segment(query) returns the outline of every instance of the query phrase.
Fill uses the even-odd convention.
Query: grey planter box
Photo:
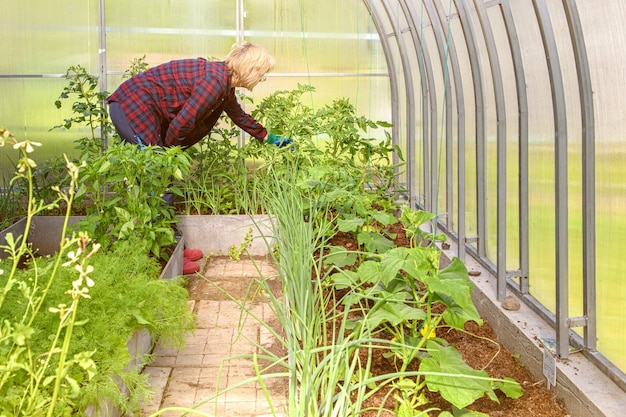
[[[36,216],[32,218],[30,231],[28,237],[28,242],[31,246],[34,252],[42,256],[47,256],[55,254],[58,250],[60,245],[62,228],[64,221],[64,216]],[[178,243],[168,263],[167,263],[160,276],[161,279],[170,279],[182,275],[183,265],[183,258],[184,240],[182,237]],[[6,229],[0,232],[0,245],[6,245],[5,234],[12,233],[15,238],[24,234],[26,226],[26,217],[22,219]],[[69,221],[69,225],[75,225],[85,217],[79,216],[70,216]],[[0,259],[5,259],[9,255],[4,251],[0,251]]]
[[[185,245],[189,248],[200,249],[206,255],[227,255],[232,246],[239,248],[244,241],[247,234],[252,233],[252,242],[247,251],[253,256],[266,256],[270,251],[275,241],[274,232],[270,217],[266,215],[179,215],[178,227],[185,239]]]
[[[30,230],[28,236],[28,242],[31,246],[33,251],[42,256],[53,255],[58,251],[61,240],[62,228],[64,221],[64,216],[36,216],[32,218]],[[127,342],[128,351],[131,359],[126,369],[139,366],[141,357],[151,352],[153,347],[151,335],[147,329],[140,329],[130,336]],[[180,238],[170,259],[162,271],[160,277],[162,279],[170,279],[182,275],[183,263],[184,238]],[[0,245],[6,245],[6,235],[11,232],[16,240],[18,236],[23,236],[26,229],[26,219],[24,218],[0,232]],[[103,400],[97,412],[94,407],[86,410],[86,415],[91,416],[121,417],[121,412]],[[68,223],[73,226],[81,220],[81,216],[71,216]],[[8,255],[3,249],[0,253],[0,259],[7,259]]]

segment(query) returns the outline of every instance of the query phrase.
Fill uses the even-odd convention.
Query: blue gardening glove
[[[281,148],[286,146],[294,142],[290,139],[283,136],[277,135],[273,133],[269,133],[265,141],[266,143],[275,145]]]

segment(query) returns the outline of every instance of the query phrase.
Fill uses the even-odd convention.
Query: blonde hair
[[[273,70],[275,64],[275,60],[264,47],[247,42],[235,43],[225,59],[228,69],[234,81],[244,88],[251,89],[256,86],[265,74]]]

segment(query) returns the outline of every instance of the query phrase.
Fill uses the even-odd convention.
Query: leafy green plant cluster
[[[53,127],[53,129],[62,128],[69,129],[74,125],[86,126],[89,130],[90,135],[74,141],[81,152],[80,160],[84,160],[102,153],[107,147],[107,137],[115,131],[109,119],[108,112],[106,108],[105,101],[109,93],[98,89],[99,81],[97,77],[88,73],[82,65],[73,65],[68,68],[65,77],[68,81],[68,85],[64,88],[59,97],[55,102],[56,108],[62,108],[62,101],[75,97],[72,107],[73,116],[64,120],[63,124]]]
[[[305,187],[316,187],[325,194],[349,190],[359,193],[359,189],[368,188],[388,198],[402,192],[402,186],[396,181],[400,165],[395,165],[391,162],[393,153],[399,154],[397,147],[392,146],[389,135],[382,141],[367,137],[368,131],[390,127],[386,122],[374,122],[356,114],[356,110],[347,99],[340,99],[316,111],[304,103],[305,94],[314,93],[314,87],[300,84],[297,89],[277,91],[262,100],[252,113],[255,118],[264,124],[269,131],[293,139],[293,146],[282,148],[264,145],[254,140],[242,148],[236,143],[240,132],[225,114],[206,140],[188,150],[194,161],[190,177],[183,185],[184,198],[180,206],[184,213],[217,214],[263,213],[265,209],[257,192],[270,174],[291,161],[297,160],[298,170],[282,174],[294,178]]]
[[[118,141],[107,147],[105,138],[114,131],[103,102],[109,93],[98,91],[98,78],[89,74],[80,66],[71,66],[66,73],[68,84],[55,104],[60,109],[62,99],[75,98],[72,108],[75,117],[65,120],[64,124],[56,127],[71,128],[73,124],[82,123],[90,128],[92,136],[77,140],[78,148],[82,150],[81,160],[90,161],[81,172],[77,196],[77,203],[88,217],[81,221],[81,229],[86,231],[106,249],[118,242],[133,241],[144,242],[140,250],[151,253],[157,257],[162,256],[162,247],[175,243],[175,235],[172,226],[176,221],[173,207],[165,204],[162,197],[167,193],[179,196],[183,194],[173,181],[178,181],[188,176],[191,164],[190,156],[177,147],[166,149],[150,146],[141,149],[134,145]],[[129,69],[125,73],[126,78],[147,70],[145,56],[132,61]],[[99,128],[103,138],[95,136]]]
[[[345,98],[337,99],[315,111],[303,102],[304,93],[314,93],[314,87],[300,84],[296,90],[279,90],[262,100],[252,114],[256,118],[267,126],[270,131],[293,139],[295,144],[290,150],[300,159],[299,166],[301,171],[305,171],[303,181],[312,173],[314,180],[339,188],[350,189],[354,186],[358,189],[367,188],[376,192],[387,199],[404,191],[397,179],[404,161],[400,149],[392,144],[389,132],[384,130],[385,140],[368,137],[371,132],[391,127],[389,123],[382,121],[375,121],[356,115],[356,108]],[[393,164],[393,154],[399,159],[399,164]],[[283,158],[290,157],[286,153],[282,153]],[[324,192],[332,191],[325,188]]]
[[[464,363],[460,354],[444,340],[436,337],[438,329],[443,325],[462,330],[466,322],[470,320],[483,324],[471,298],[472,285],[465,267],[456,257],[447,268],[440,270],[440,252],[433,246],[414,245],[408,248],[385,244],[359,237],[359,242],[367,251],[361,254],[361,260],[355,268],[344,269],[346,265],[354,266],[357,258],[343,248],[334,248],[325,262],[333,269],[340,269],[328,276],[328,283],[335,289],[349,291],[341,302],[356,315],[348,326],[355,331],[361,327],[367,327],[367,333],[372,335],[389,334],[393,338],[386,356],[396,359],[400,378],[393,384],[397,389],[401,408],[426,404],[424,388],[437,393],[461,410],[486,394],[497,402],[494,389],[499,389],[509,396],[515,397],[521,394],[518,384],[511,380],[492,380],[485,371],[474,370]],[[402,219],[407,230],[414,230],[432,218],[432,214],[404,208]],[[407,380],[409,366],[415,359],[419,360],[418,372]],[[434,308],[441,304],[445,309]]]
[[[47,402],[30,396],[31,385],[40,383],[42,397],[46,398],[53,382],[61,379],[48,371],[63,361],[62,384],[57,403],[68,411],[61,413],[59,407],[52,415],[56,416],[93,406],[101,406],[104,399],[119,409],[129,411],[136,410],[140,402],[149,397],[150,386],[146,376],[137,374],[140,367],[149,362],[149,356],[130,358],[127,346],[128,338],[138,329],[149,329],[152,337],[179,347],[183,345],[183,332],[191,328],[193,320],[187,306],[187,291],[178,283],[159,279],[160,264],[141,250],[141,246],[127,242],[111,251],[83,252],[90,260],[82,267],[87,272],[90,285],[72,304],[66,290],[72,286],[78,275],[73,267],[72,252],[65,251],[59,258],[67,259],[67,267],[58,268],[52,276],[55,258],[33,260],[26,268],[17,270],[13,277],[16,286],[8,292],[0,311],[3,317],[15,324],[17,346],[8,362],[7,383],[0,392],[6,415],[37,415],[35,411]],[[25,323],[18,324],[29,315],[29,306],[34,300],[40,302],[41,308]],[[61,350],[50,345],[50,339],[65,336]],[[38,276],[38,286],[26,287],[33,276]],[[41,363],[37,358],[48,358],[47,369],[37,367]],[[32,373],[22,369],[29,362],[34,368]],[[33,404],[23,409],[18,406],[21,402]],[[131,358],[138,365],[128,368]],[[32,374],[37,374],[37,381],[32,381]],[[83,237],[81,243],[90,241]]]
[[[239,130],[235,127],[226,128],[222,125],[214,130],[208,138],[186,151],[190,156],[193,162],[190,170],[190,174],[181,185],[183,196],[182,201],[178,206],[180,211],[186,214],[255,214],[262,211],[261,203],[256,193],[256,185],[261,178],[252,174],[248,164],[252,163],[248,158],[247,149],[238,147],[236,139]]]
[[[36,164],[30,155],[38,144],[29,141],[19,142],[5,129],[0,129],[0,146],[11,145],[20,151],[16,176],[22,178],[29,187],[25,233],[21,236],[5,235],[6,244],[0,248],[8,258],[0,262],[0,315],[3,319],[0,327],[0,414],[8,416],[69,416],[85,410],[89,406],[98,407],[108,402],[125,412],[137,410],[139,400],[146,397],[149,386],[146,379],[127,367],[130,359],[126,345],[128,337],[139,328],[148,328],[154,336],[178,346],[182,344],[184,332],[191,328],[193,320],[187,306],[187,293],[178,283],[157,280],[160,264],[135,242],[128,241],[111,252],[105,251],[84,233],[71,235],[68,222],[81,167],[67,160],[67,167],[71,183],[65,191],[55,187],[57,198],[51,204],[36,200],[33,196],[31,179]],[[61,201],[68,207],[62,233],[68,237],[61,240],[57,254],[48,258],[37,257],[27,243],[32,219],[35,215],[58,206]],[[134,358],[139,366],[150,358]],[[125,383],[128,391],[122,392],[119,382]]]
[[[88,200],[90,204],[86,206],[86,219],[81,220],[80,227],[106,248],[120,241],[142,241],[142,252],[151,253],[159,258],[162,247],[176,242],[173,226],[177,221],[173,206],[169,206],[163,199],[164,194],[183,195],[174,180],[179,181],[188,176],[191,162],[190,156],[178,147],[168,148],[150,147],[140,148],[132,144],[121,143],[110,146],[102,155],[92,160],[83,170],[79,180],[78,196]]]
[[[483,371],[470,368],[455,349],[439,336],[446,328],[462,328],[467,321],[482,322],[471,300],[472,283],[464,266],[457,258],[446,268],[441,269],[439,253],[431,243],[438,238],[421,230],[420,226],[434,218],[433,214],[404,208],[399,218],[391,212],[397,207],[372,191],[342,192],[333,184],[302,180],[300,175],[285,175],[289,173],[309,172],[302,157],[286,159],[283,165],[272,164],[259,191],[271,219],[276,246],[267,238],[282,281],[282,294],[276,294],[264,276],[250,286],[262,289],[240,303],[243,312],[241,327],[246,319],[257,320],[281,343],[287,353],[282,357],[259,345],[259,354],[253,354],[256,376],[239,384],[256,382],[266,387],[272,378],[289,378],[288,413],[294,416],[358,416],[367,411],[381,415],[389,413],[399,416],[424,416],[439,412],[438,416],[484,415],[465,408],[483,395],[498,402],[497,390],[514,399],[522,394],[519,384],[511,379],[493,379]],[[252,307],[258,294],[268,301],[280,325],[281,333],[257,315]],[[438,410],[427,403],[426,390],[440,393],[451,405],[452,412]],[[353,249],[330,246],[329,241],[338,232],[353,236]],[[400,221],[410,245],[396,247],[391,229]],[[381,374],[373,371],[381,356],[393,359],[397,369]],[[268,402],[273,407],[271,393],[264,391]],[[229,386],[215,396],[229,391]],[[323,192],[331,189],[331,196]]]

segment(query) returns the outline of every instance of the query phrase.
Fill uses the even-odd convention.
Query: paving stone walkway
[[[153,401],[142,408],[143,417],[169,407],[193,407],[208,415],[218,417],[235,416],[256,417],[272,415],[270,406],[258,381],[248,383],[210,400],[216,393],[255,376],[253,361],[248,355],[260,352],[261,348],[277,351],[277,343],[269,330],[251,317],[240,327],[242,310],[237,303],[215,287],[217,285],[237,300],[243,300],[248,292],[252,280],[260,275],[270,283],[273,292],[280,291],[280,280],[272,263],[264,258],[235,261],[225,257],[202,258],[200,274],[186,276],[189,280],[190,306],[197,315],[197,328],[186,336],[186,347],[181,350],[157,344],[154,351],[156,359],[142,371],[147,374],[155,391]],[[264,381],[276,413],[284,413],[287,400],[287,380],[270,379]],[[274,328],[278,327],[269,305],[258,297],[250,306],[250,311]],[[171,417],[184,415],[181,411],[165,411],[160,416]]]

